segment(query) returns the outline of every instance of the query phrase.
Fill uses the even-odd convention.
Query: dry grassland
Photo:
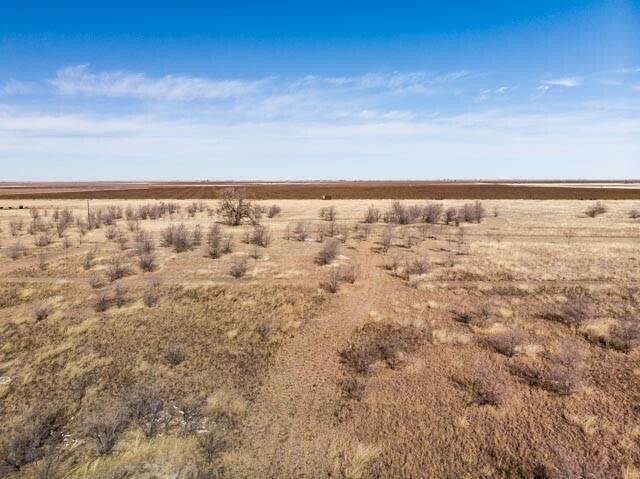
[[[156,218],[136,219],[140,206],[159,207],[159,201],[94,200],[90,211],[103,215],[98,228],[88,226],[85,200],[6,200],[30,209],[0,210],[0,476],[11,478],[286,478],[495,477],[578,478],[640,478],[640,220],[628,217],[638,201],[604,201],[606,212],[590,217],[585,213],[592,201],[483,200],[486,216],[481,223],[432,224],[416,221],[409,224],[362,223],[370,207],[387,211],[391,200],[277,200],[281,214],[260,219],[266,230],[220,224],[213,234],[217,202],[175,201],[177,210]],[[443,208],[461,207],[466,202],[446,200]],[[425,201],[402,201],[406,207]]]

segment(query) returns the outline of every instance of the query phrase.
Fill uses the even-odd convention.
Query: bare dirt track
[[[268,183],[259,182],[249,183],[63,183],[11,184],[0,185],[0,199],[127,199],[132,200],[155,199],[216,199],[220,189],[231,184],[249,187],[259,199],[319,199],[328,194],[334,199],[482,199],[490,200],[509,199],[558,200],[619,200],[640,199],[640,188],[627,188],[608,186],[589,186],[589,182],[580,186],[559,184],[549,185],[540,185],[509,183],[469,182],[371,182],[346,182]]]

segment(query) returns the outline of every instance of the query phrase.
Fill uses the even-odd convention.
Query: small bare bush
[[[338,291],[340,283],[340,273],[338,268],[330,268],[325,277],[319,284],[320,288],[330,293],[335,293]]]
[[[110,402],[105,401],[103,406],[99,409],[92,411],[88,417],[85,424],[85,434],[96,442],[96,451],[98,455],[106,455],[110,454],[120,435],[127,425],[127,415],[120,405],[113,406]]]
[[[20,242],[15,242],[17,243],[12,244],[7,247],[7,255],[10,259],[15,260],[19,258],[24,255],[25,251],[23,247]]]
[[[111,301],[109,299],[105,292],[100,292],[96,297],[94,303],[94,310],[97,312],[103,312],[107,310]]]
[[[582,370],[582,356],[576,347],[568,343],[562,343],[556,353],[546,355],[546,361],[538,366],[533,366],[525,364],[515,365],[513,371],[532,385],[540,387],[561,395],[569,395],[578,392],[583,386],[581,370]]]
[[[225,451],[230,445],[223,431],[218,427],[214,425],[211,430],[198,434],[197,439],[201,450],[203,451],[205,458],[208,462],[212,462],[217,458],[219,454]]]
[[[640,210],[636,209],[632,209],[629,214],[629,218],[634,219],[640,219]]]
[[[608,210],[608,208],[600,202],[597,202],[597,203],[589,207],[585,212],[586,215],[591,218],[594,218],[600,215],[605,214]]]
[[[163,418],[165,403],[160,393],[157,390],[144,387],[135,390],[130,394],[127,400],[127,411],[130,419],[140,427],[144,433],[147,439],[151,439],[157,435]]]
[[[435,224],[439,222],[443,214],[444,209],[442,204],[434,203],[427,203],[422,209],[420,215],[423,222],[430,224]]]
[[[392,228],[385,228],[381,234],[379,242],[380,244],[380,250],[383,254],[387,253],[393,244],[393,240],[394,236]]]
[[[503,376],[485,367],[480,367],[475,372],[470,384],[472,390],[474,403],[480,405],[502,406],[510,394],[510,392],[507,381]]]
[[[24,225],[24,223],[22,219],[18,219],[20,220],[14,220],[10,221],[9,226],[11,235],[15,237],[16,236],[18,236],[23,229]]]
[[[97,253],[97,247],[94,247],[86,253],[83,258],[82,263],[84,269],[87,270],[91,269],[94,263],[95,257]]]
[[[322,220],[331,222],[335,221],[337,217],[337,213],[334,206],[327,206],[329,207],[324,207],[320,209],[319,214],[319,216]]]
[[[274,204],[269,207],[267,214],[268,218],[274,218],[280,215],[281,213],[281,207],[277,205]]]
[[[230,275],[235,278],[239,278],[245,275],[248,269],[248,264],[246,256],[236,256],[232,261],[230,269]]]
[[[184,352],[180,348],[172,347],[165,353],[164,358],[169,365],[173,367],[177,366],[183,362],[184,362],[185,358]]]
[[[360,266],[357,264],[350,264],[348,265],[344,265],[339,268],[339,273],[340,281],[352,284],[356,282],[359,277],[360,273]]]
[[[640,325],[638,321],[629,318],[625,318],[616,322],[609,330],[609,336],[612,347],[621,351],[628,353],[640,346]]]
[[[35,245],[38,247],[44,247],[49,246],[52,242],[51,236],[50,236],[49,232],[46,231],[41,233],[36,237],[35,241]]]
[[[330,238],[326,240],[316,257],[316,262],[321,265],[330,264],[334,260],[338,253],[339,246],[339,242],[334,238]]]
[[[523,331],[519,329],[510,329],[493,334],[486,338],[486,341],[489,346],[497,352],[506,356],[511,357],[515,355],[520,347],[528,340],[528,335]]]
[[[152,234],[144,230],[140,230],[135,234],[136,252],[139,255],[147,255],[151,253],[155,250],[155,244]]]
[[[219,225],[215,224],[210,227],[210,228],[207,234],[207,255],[212,258],[217,258],[232,251],[232,239],[230,235],[223,235]]]
[[[119,233],[118,229],[114,226],[108,226],[110,227],[106,228],[105,233],[104,232],[105,237],[108,241],[112,241],[119,237]]]
[[[373,206],[369,206],[365,215],[363,222],[368,224],[377,223],[379,222],[382,215],[380,209]]]
[[[62,410],[44,406],[33,409],[16,427],[5,431],[0,439],[0,471],[5,468],[1,467],[5,465],[12,471],[20,471],[23,467],[44,457],[48,450],[59,445],[63,438],[62,431],[65,424],[65,420]]]
[[[46,319],[51,313],[51,307],[45,304],[41,303],[37,304],[33,307],[33,314],[36,320],[37,321],[41,321]]]
[[[451,207],[445,211],[445,224],[458,226],[460,224],[461,220],[457,210],[455,208]]]
[[[105,274],[108,280],[113,283],[115,281],[122,278],[128,274],[129,270],[126,264],[122,258],[118,256],[114,256],[108,263],[105,270]]]
[[[429,271],[429,263],[427,259],[423,257],[417,257],[413,258],[405,263],[404,268],[405,275],[408,277],[414,275],[419,276],[425,274]]]
[[[101,280],[98,276],[94,275],[92,275],[91,277],[90,275],[88,282],[89,286],[93,289],[97,289],[103,286],[103,284]]]
[[[120,308],[125,305],[128,300],[127,296],[128,290],[125,285],[118,281],[114,284],[113,293],[113,300],[118,308]]]
[[[172,225],[168,226],[162,233],[162,245],[166,247],[172,247],[177,254],[188,250],[193,247],[193,236],[182,223],[180,226]]]
[[[145,253],[140,256],[138,262],[140,269],[144,272],[152,272],[155,268],[156,264],[155,261],[155,257],[153,254],[149,254]]]
[[[270,244],[271,240],[271,234],[268,228],[262,225],[255,225],[252,232],[250,234],[249,243],[255,245],[265,248]]]
[[[154,306],[158,301],[158,296],[157,292],[153,289],[147,289],[143,294],[143,301],[145,305],[145,306],[150,307]]]

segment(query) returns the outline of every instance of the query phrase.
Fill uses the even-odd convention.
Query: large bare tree
[[[254,194],[246,188],[236,186],[222,189],[219,194],[219,204],[217,212],[222,218],[225,224],[233,226],[240,225],[243,220],[247,220],[254,224],[258,224],[262,212],[261,208],[253,203]]]

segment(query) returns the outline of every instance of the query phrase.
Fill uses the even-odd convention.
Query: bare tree
[[[241,224],[243,220],[247,220],[254,224],[258,223],[261,212],[260,208],[253,204],[254,194],[246,188],[238,187],[229,187],[221,190],[219,194],[219,205],[216,212],[221,216],[225,224],[233,226],[237,226]]]

